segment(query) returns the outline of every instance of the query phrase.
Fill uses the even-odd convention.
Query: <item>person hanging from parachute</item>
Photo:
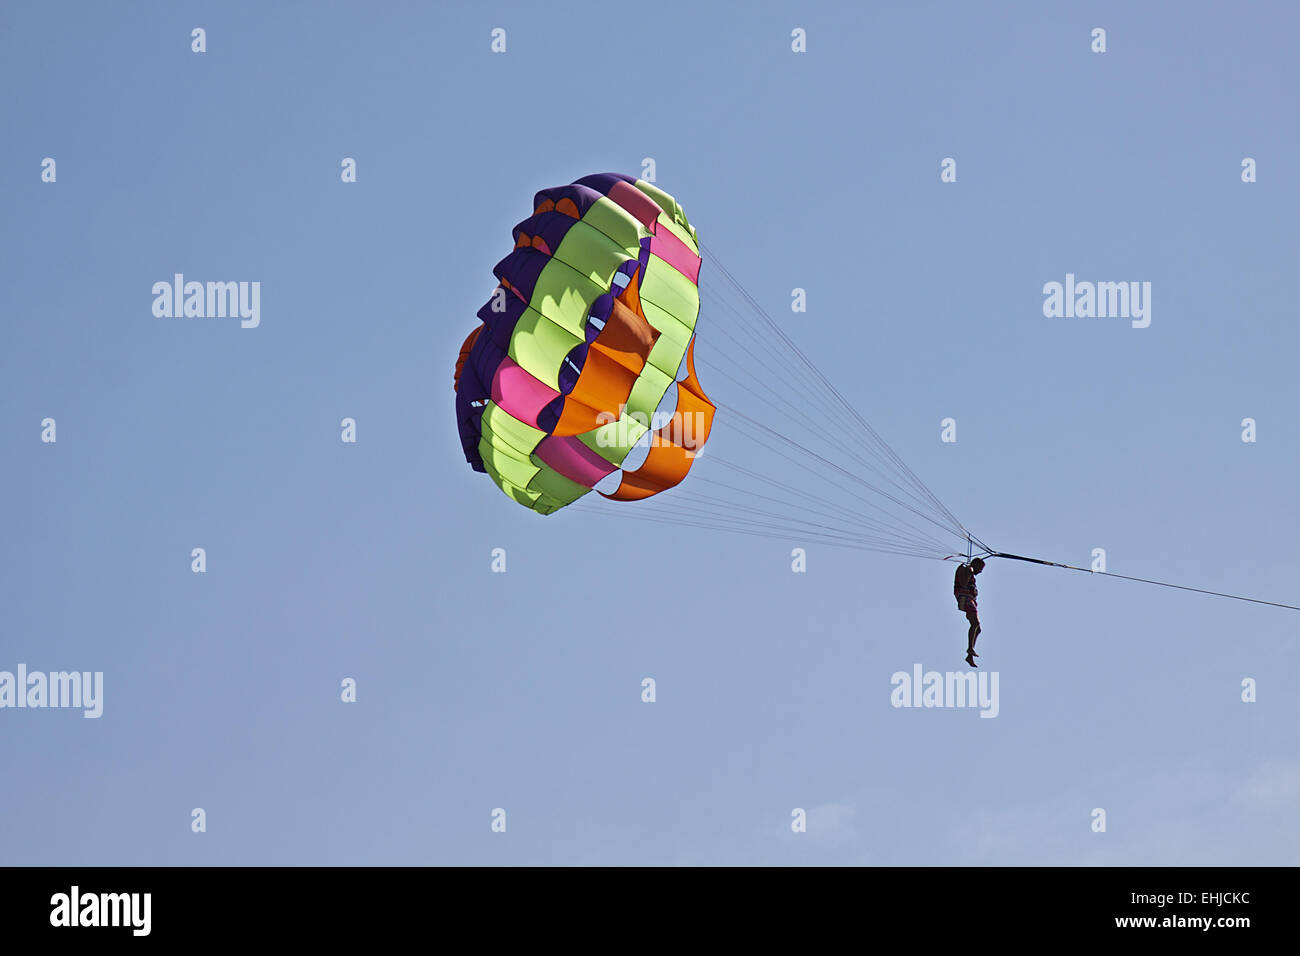
[[[978,667],[973,658],[980,656],[975,652],[976,640],[982,629],[978,617],[977,597],[978,593],[975,578],[983,569],[985,564],[983,560],[977,557],[968,564],[962,564],[956,570],[954,582],[954,594],[956,598],[958,609],[964,612],[970,624],[968,632],[968,646],[965,660],[971,667]]]

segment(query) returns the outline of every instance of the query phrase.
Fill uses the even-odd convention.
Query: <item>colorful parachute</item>
[[[696,231],[676,201],[651,183],[618,174],[598,174],[536,193],[532,215],[514,227],[515,249],[493,268],[500,285],[478,313],[481,323],[465,338],[455,370],[456,412],[464,454],[474,470],[485,471],[509,497],[545,515],[579,499],[620,468],[634,446],[653,428],[645,461],[622,478],[606,498],[624,501],[648,497],[680,483],[709,434],[715,409],[696,379],[693,355],[701,261]],[[677,385],[676,412],[658,428],[654,415],[672,386]],[[677,380],[684,358],[687,375]]]
[[[721,392],[721,402],[706,396],[696,376],[696,323],[701,307],[701,244],[679,204],[653,184],[618,174],[598,174],[536,193],[532,215],[513,228],[514,250],[493,268],[499,284],[478,314],[481,323],[465,338],[455,370],[456,412],[465,459],[517,502],[544,515],[570,505],[593,489],[618,502],[650,498],[690,477],[690,494],[659,496],[634,508],[594,508],[577,503],[573,509],[633,520],[936,558],[967,550],[967,531],[718,259],[709,253],[712,280],[704,290],[708,328],[697,359]],[[725,427],[713,427],[717,409],[725,414]],[[695,462],[706,439],[710,454]]]

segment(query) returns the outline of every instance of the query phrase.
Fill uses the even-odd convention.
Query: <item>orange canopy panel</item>
[[[677,485],[685,478],[695,457],[695,453],[707,440],[716,408],[704,393],[696,376],[693,360],[694,338],[688,349],[688,377],[678,383],[677,410],[671,421],[655,431],[652,445],[645,461],[635,472],[625,472],[618,488],[611,494],[602,493],[607,499],[623,501],[643,499]],[[689,421],[691,427],[683,428],[683,421]]]

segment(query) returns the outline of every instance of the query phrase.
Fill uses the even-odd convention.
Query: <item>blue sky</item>
[[[1297,247],[1296,8],[1286,4],[899,5],[661,3],[647,10],[563,4],[9,4],[0,15],[0,244],[9,306],[0,333],[0,420],[3,424],[0,669],[103,671],[105,713],[0,709],[0,862],[12,864],[1293,864],[1300,861],[1296,683],[1299,613],[1003,562],[981,576],[982,667],[1000,674],[1000,714],[890,706],[893,672],[960,667],[965,623],[951,603],[951,565],[809,545],[807,573],[790,572],[792,542],[522,509],[463,463],[449,385],[456,355],[535,190],[605,170],[638,174],[646,156],[714,251],[963,522],[994,547],[1082,565],[1102,546],[1112,571],[1297,603],[1296,255]],[[154,317],[151,285],[173,276],[261,282],[261,324]],[[1065,277],[1152,282],[1152,324],[1044,317],[1042,286]],[[788,311],[794,287],[808,289],[809,312]],[[340,183],[342,157],[357,159],[358,183]],[[958,182],[939,183],[942,158],[958,160]],[[1090,53],[1090,30],[1106,28],[1108,52]],[[338,440],[343,417],[357,420],[357,444]],[[958,442],[939,441],[943,418],[958,419]],[[808,811],[808,833],[791,833],[791,809]],[[338,700],[345,676],[358,681],[356,704]],[[190,572],[193,547],[207,549],[207,573]],[[1241,182],[1242,158],[1258,161],[1258,183]],[[492,28],[506,29],[507,53],[490,53]],[[207,53],[190,52],[192,28],[207,30]],[[790,52],[793,28],[807,30],[807,53]],[[1258,442],[1240,441],[1244,417],[1258,421]],[[506,549],[508,572],[491,573],[492,549]],[[1258,702],[1240,701],[1244,678],[1258,680]],[[44,418],[57,420],[57,443],[40,442]],[[44,157],[57,161],[57,183],[40,181]],[[641,702],[642,678],[657,681],[656,703]],[[507,810],[507,832],[490,832],[495,807]]]

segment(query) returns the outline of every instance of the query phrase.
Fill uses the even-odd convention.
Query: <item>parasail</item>
[[[645,180],[607,172],[535,193],[532,214],[513,228],[514,249],[493,268],[498,283],[461,348],[454,377],[459,435],[466,460],[516,502],[545,515],[571,505],[594,489],[611,501],[654,499],[629,508],[574,508],[633,519],[925,557],[942,557],[971,544],[964,528],[713,254],[705,264],[696,230],[675,198]],[[725,404],[707,396],[696,374],[696,329],[701,310],[701,270],[714,270],[702,339],[703,366],[729,399]],[[688,489],[662,504],[657,496],[681,483],[694,466]],[[717,413],[725,423],[721,453],[714,452]]]
[[[459,433],[466,461],[476,470],[487,473],[506,495],[533,511],[551,515],[595,490],[609,500],[640,503],[630,508],[573,508],[607,516],[927,558],[948,559],[981,555],[1079,571],[1092,569],[995,551],[966,528],[724,265],[703,246],[678,201],[651,182],[606,172],[535,193],[532,214],[513,228],[514,249],[492,270],[499,282],[460,349],[453,381]],[[701,310],[702,252],[716,276],[706,293],[701,359],[718,397],[706,395],[696,374],[696,329]],[[1100,571],[1111,577],[1299,610],[1297,606]],[[689,475],[689,486],[681,495],[663,495]]]
[[[514,248],[493,270],[499,283],[461,348],[454,379],[459,434],[467,461],[475,470],[486,472],[507,496],[535,511],[549,515],[605,483],[604,497],[621,502],[649,497],[681,483],[709,435],[715,409],[694,374],[693,347],[700,302],[698,284],[701,262],[696,231],[675,199],[649,182],[618,174],[597,174],[535,194],[532,214],[513,228]],[[656,412],[674,387],[675,408],[667,422],[656,425]],[[620,470],[638,445],[649,449],[636,469]]]

